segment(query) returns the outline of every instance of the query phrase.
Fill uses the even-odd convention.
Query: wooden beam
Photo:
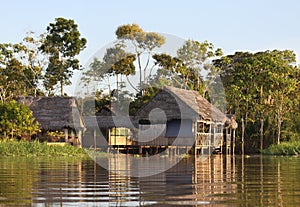
[[[94,129],[93,137],[94,139],[94,147],[95,151],[96,149],[97,141],[96,143],[97,133],[95,127]]]
[[[82,130],[79,130],[78,132],[78,136],[79,148],[82,148]]]
[[[68,143],[68,128],[65,128],[64,130],[65,138],[65,142]]]

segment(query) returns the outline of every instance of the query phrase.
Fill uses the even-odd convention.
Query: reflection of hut
[[[19,97],[18,101],[28,106],[33,111],[33,115],[35,119],[39,122],[42,132],[38,136],[42,135],[46,135],[47,132],[60,132],[64,133],[64,141],[69,142],[75,143],[81,145],[82,141],[82,133],[84,126],[82,119],[79,112],[77,108],[77,103],[75,98],[71,97]]]
[[[225,122],[231,123],[231,120],[226,117],[223,113],[195,91],[181,89],[173,87],[165,87],[158,92],[156,96],[155,96],[137,112],[137,114],[139,121],[139,133],[137,137],[139,144],[146,146],[162,145],[175,146],[192,146],[195,144],[196,151],[200,150],[202,153],[204,149],[218,148],[222,150],[223,140],[223,130],[225,126]]]
[[[133,118],[128,116],[116,114],[112,108],[108,106],[104,106],[95,116],[84,116],[84,120],[87,130],[84,136],[84,146],[89,147],[93,146],[94,147],[99,147],[101,148],[110,146],[111,147],[115,147],[120,148],[133,145],[132,140],[132,132],[134,128],[133,124]]]

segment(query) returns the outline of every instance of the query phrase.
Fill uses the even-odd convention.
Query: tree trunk
[[[116,82],[117,86],[116,95],[118,101],[119,99],[119,78],[117,73],[116,78]]]
[[[262,117],[260,120],[261,127],[260,130],[260,150],[262,154],[263,148],[263,141],[264,127],[264,121]]]
[[[64,90],[63,85],[63,81],[60,81],[60,84],[61,96],[64,96]]]
[[[261,110],[260,125],[261,125],[260,132],[260,150],[261,154],[263,150],[263,143],[264,127],[264,123],[263,114],[263,110]],[[260,105],[263,105],[263,84],[260,88]]]
[[[277,137],[277,144],[280,144],[281,130],[281,116],[279,110],[278,111],[278,115],[277,119],[278,117],[277,130],[278,130]]]
[[[107,81],[109,93],[111,96],[111,88],[110,79],[111,78],[107,77]]]
[[[242,124],[241,122],[242,126],[241,125],[242,130],[242,134],[241,136],[242,142],[242,155],[244,155],[245,144],[244,143],[244,135],[245,127],[244,122],[244,118],[242,118],[241,120]]]
[[[277,144],[280,144],[281,132],[282,116],[282,100],[281,100],[277,113],[277,123],[278,121],[277,126],[278,131],[277,138]],[[281,97],[282,99],[284,98],[282,97]]]
[[[143,96],[144,94],[143,85],[142,78],[143,74],[142,73],[142,68],[141,64],[140,55],[138,52],[137,56],[138,60],[138,65],[140,74],[139,78],[140,84],[140,90],[142,94]]]

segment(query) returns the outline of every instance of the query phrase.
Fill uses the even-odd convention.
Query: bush
[[[264,154],[273,155],[299,155],[300,153],[300,141],[295,141],[291,142],[284,142],[280,144],[276,145],[272,145],[267,149],[263,151]]]
[[[26,106],[24,104],[18,103],[15,101],[10,101],[12,102],[4,103],[0,103],[0,132],[4,137],[5,138],[9,138],[22,137],[20,136],[26,137],[30,136],[34,134],[39,131],[39,127],[38,124],[33,117],[32,111]]]

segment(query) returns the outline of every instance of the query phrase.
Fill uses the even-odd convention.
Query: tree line
[[[81,37],[77,24],[72,19],[56,18],[54,23],[50,23],[47,27],[45,33],[37,36],[32,32],[28,32],[26,36],[21,43],[14,44],[10,43],[0,43],[0,133],[4,138],[29,137],[39,131],[38,125],[35,121],[29,108],[21,104],[19,104],[14,100],[21,96],[54,95],[57,88],[60,88],[60,94],[64,97],[64,86],[71,84],[70,80],[74,71],[81,68],[79,61],[76,56],[85,48],[87,40]]]
[[[85,101],[83,108],[88,108],[89,102],[96,102],[95,110],[86,112],[93,114],[100,110],[103,106],[124,101],[128,103],[130,113],[134,114],[138,108],[156,94],[161,87],[168,85],[197,91],[225,113],[234,115],[239,125],[237,135],[240,149],[243,150],[246,144],[248,150],[254,152],[265,148],[272,144],[277,144],[283,141],[299,140],[300,117],[299,112],[299,67],[296,62],[296,54],[290,50],[283,50],[263,51],[254,53],[248,52],[237,52],[232,55],[223,55],[222,49],[214,47],[212,43],[205,41],[187,40],[177,50],[175,55],[157,52],[158,48],[162,47],[166,41],[165,37],[159,33],[144,31],[138,24],[126,24],[118,27],[115,32],[116,40],[112,46],[108,47],[102,57],[96,57],[88,67],[84,69],[82,81],[88,89],[91,85],[96,89],[92,95],[93,99]],[[21,95],[56,95],[55,91],[59,89],[61,95],[65,95],[64,86],[71,84],[70,80],[74,71],[82,69],[77,56],[86,46],[87,39],[81,37],[77,24],[72,20],[61,18],[56,18],[54,23],[50,23],[44,34],[35,37],[33,33],[29,33],[20,44],[0,43],[0,101],[4,103]],[[120,108],[125,105],[121,103]],[[97,87],[101,83],[102,87]]]

